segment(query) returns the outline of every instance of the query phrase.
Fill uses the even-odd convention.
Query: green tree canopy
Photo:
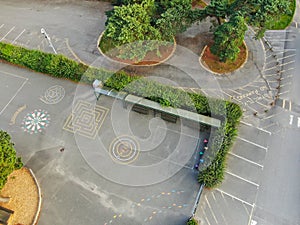
[[[2,189],[5,184],[7,180],[7,178],[13,171],[22,167],[23,165],[20,157],[16,157],[16,152],[13,146],[15,145],[11,142],[11,138],[10,136],[7,132],[0,130],[0,190]]]
[[[151,25],[151,19],[154,14],[155,10],[154,0],[145,0],[140,4],[135,3],[130,5],[115,6],[113,11],[108,19],[107,28],[106,26],[105,36],[111,38],[115,46],[119,46],[141,40],[162,40],[161,34],[158,29]]]
[[[217,18],[219,24],[214,33],[214,41],[215,43],[212,48],[212,53],[220,57],[221,61],[231,60],[235,60],[239,52],[238,46],[240,47],[246,31],[246,24],[252,26],[256,32],[256,38],[262,38],[270,21],[278,20],[280,16],[289,13],[291,13],[289,8],[290,0],[217,0],[212,0],[208,6],[204,9],[194,9],[192,17],[193,21],[200,21],[209,16]]]
[[[211,47],[210,49],[212,53],[220,57],[220,61],[225,62],[226,60],[235,61],[240,51],[239,47],[240,47],[243,42],[245,33],[247,29],[245,22],[243,17],[237,14],[235,16],[231,17],[229,21],[222,24],[222,25],[218,26],[214,33],[214,43]]]

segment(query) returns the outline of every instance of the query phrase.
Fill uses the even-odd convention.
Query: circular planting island
[[[245,42],[244,41],[242,45],[240,48],[240,52],[236,60],[233,62],[227,61],[229,62],[222,62],[220,61],[218,56],[212,54],[210,50],[210,45],[206,45],[203,50],[201,54],[199,59],[200,65],[206,69],[208,71],[214,74],[220,75],[229,74],[243,67],[246,62],[247,62],[248,54],[248,50]]]
[[[107,59],[127,65],[136,66],[153,66],[158,65],[168,60],[174,53],[176,49],[176,42],[174,37],[173,42],[161,41],[151,41],[135,42],[123,45],[124,46],[113,47],[112,40],[106,37],[103,39],[105,31],[103,31],[98,40],[97,46],[101,54],[104,55]],[[136,57],[134,52],[142,52],[144,47],[146,52],[142,58]],[[157,46],[153,49],[149,50],[148,45]]]

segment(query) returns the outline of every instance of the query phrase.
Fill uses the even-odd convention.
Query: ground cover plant
[[[123,71],[115,72],[110,71],[99,68],[92,67],[76,62],[61,55],[56,55],[35,50],[30,50],[22,47],[0,42],[0,59],[4,60],[11,63],[28,68],[35,71],[48,74],[54,77],[67,79],[79,82],[79,81],[90,85],[96,79],[103,81],[104,85],[119,91],[126,91],[135,95],[143,97],[158,102],[163,106],[170,106],[193,111],[194,109],[200,114],[210,116],[212,115],[217,118],[221,119],[222,125],[215,133],[213,140],[214,145],[211,146],[212,150],[216,153],[215,157],[207,168],[199,173],[199,182],[203,183],[208,187],[214,187],[222,182],[227,152],[228,152],[232,144],[237,133],[237,126],[242,115],[241,108],[236,104],[225,100],[210,98],[200,94],[192,93],[161,84],[157,82],[144,79],[140,76],[136,76],[129,75]],[[134,85],[129,85],[134,82]]]

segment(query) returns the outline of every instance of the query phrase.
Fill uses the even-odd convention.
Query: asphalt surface
[[[180,123],[176,126],[164,122],[158,117],[144,116],[124,110],[119,103],[103,96],[96,104],[93,94],[88,87],[79,87],[69,82],[39,75],[2,64],[1,69],[1,102],[0,106],[1,126],[10,132],[25,161],[36,173],[44,191],[44,206],[39,224],[183,224],[190,215],[198,188],[192,168],[196,158],[195,151],[187,163],[169,162],[169,167],[161,172],[162,177],[170,177],[159,183],[137,187],[135,183],[137,176],[144,185],[147,180],[135,175],[120,162],[120,158],[108,157],[100,163],[99,156],[106,156],[117,137],[131,137],[130,144],[146,147],[130,160],[129,166],[145,166],[149,163],[154,165],[171,153],[175,146],[187,145],[194,149],[197,136],[191,129],[183,130]],[[155,79],[190,91],[199,92],[199,88],[207,95],[230,99],[240,104],[244,110],[244,115],[236,142],[228,156],[228,164],[224,183],[214,191],[207,191],[203,194],[196,214],[203,224],[271,225],[299,224],[299,184],[296,174],[299,163],[296,140],[299,135],[298,87],[299,80],[298,76],[294,76],[295,66],[299,65],[294,41],[297,30],[293,28],[283,31],[268,31],[265,35],[267,42],[253,40],[251,30],[245,40],[249,49],[249,59],[243,68],[229,77],[222,76],[211,79],[210,75],[199,66],[197,57],[182,44],[168,64],[144,70]],[[52,52],[47,41],[40,32],[40,28],[45,28],[58,52],[76,60],[95,65],[110,66],[95,48],[99,34],[104,30],[105,11],[110,8],[108,3],[89,1],[82,2],[76,1],[69,2],[61,1],[44,2],[26,1],[1,1],[0,40],[35,49]],[[24,118],[40,109],[46,110],[51,118],[49,124],[41,133],[32,134],[22,130]],[[195,38],[200,29],[205,32],[209,26],[205,25],[191,27],[184,35],[189,38]],[[86,127],[81,124],[89,124],[91,117],[90,109],[94,108],[99,117],[94,127]],[[71,111],[76,118],[75,135],[70,132],[74,127],[70,119]],[[300,14],[295,14],[294,28],[298,26]],[[276,95],[280,96],[272,110],[270,104],[274,101]],[[154,145],[158,138],[164,148]],[[175,175],[171,174],[174,169],[181,168]],[[140,125],[143,120],[147,121],[146,127]],[[183,137],[182,142],[178,142],[178,135]],[[122,125],[115,124],[111,121],[119,121]],[[161,177],[154,176],[157,182]],[[201,72],[198,77],[192,75]],[[95,142],[90,138],[96,136]],[[64,146],[64,152],[59,151]]]

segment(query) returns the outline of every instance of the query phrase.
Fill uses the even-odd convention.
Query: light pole
[[[57,53],[53,45],[49,36],[46,32],[44,28],[41,28],[41,34],[43,34],[48,41],[49,43],[49,45],[53,50],[56,55]]]

